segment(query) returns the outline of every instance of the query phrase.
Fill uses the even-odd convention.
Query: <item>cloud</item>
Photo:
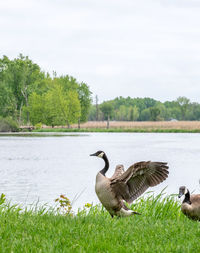
[[[1,37],[0,44],[1,52],[0,56],[6,55],[13,59],[20,53],[27,55],[41,66],[43,70],[50,72],[56,70],[58,74],[67,74],[75,76],[79,81],[83,81],[89,84],[94,95],[98,94],[101,101],[119,96],[135,96],[142,97],[147,96],[162,100],[172,100],[179,96],[184,95],[195,101],[200,102],[199,90],[198,86],[200,79],[199,69],[200,65],[200,30],[199,1],[190,0],[143,0],[139,1],[123,0],[103,0],[99,1],[95,0],[71,0],[67,1],[61,0],[50,1],[44,0],[27,1],[23,0],[16,1],[9,0],[0,2],[1,17],[0,15]]]

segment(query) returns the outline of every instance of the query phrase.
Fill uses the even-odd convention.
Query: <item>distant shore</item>
[[[90,133],[88,132],[111,133],[200,133],[200,129],[192,129],[194,130],[188,129],[131,129],[113,128],[106,129],[98,128],[84,128],[80,129],[74,128],[66,129],[68,128],[55,128],[49,129],[45,128],[47,129],[41,129],[33,130],[33,132],[76,132],[80,133],[83,132],[83,133],[87,132]]]
[[[35,132],[125,132],[132,133],[130,132],[141,133],[177,133],[200,133],[200,121],[163,121],[151,122],[147,121],[143,122],[135,121],[136,122],[120,121],[109,121],[109,128],[107,128],[107,121],[90,121],[80,125],[80,128],[78,128],[77,124],[73,124],[70,128],[64,127],[60,127],[62,126],[52,128],[52,127],[43,126],[42,128],[32,130]]]

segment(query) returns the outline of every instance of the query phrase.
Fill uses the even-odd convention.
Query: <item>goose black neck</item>
[[[183,201],[183,203],[186,203],[191,204],[190,197],[190,192],[188,191],[185,195],[185,197]]]
[[[107,157],[104,153],[104,156],[102,158],[105,162],[105,166],[100,172],[101,174],[105,176],[105,174],[107,171],[109,167],[109,162]]]

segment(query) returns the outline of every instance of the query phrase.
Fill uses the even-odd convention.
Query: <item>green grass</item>
[[[33,132],[114,132],[121,133],[125,132],[130,133],[200,133],[200,129],[158,129],[154,128],[150,129],[143,128],[111,128],[107,129],[103,128],[83,128],[79,129],[75,128],[48,128],[44,129],[41,129],[33,130]]]
[[[145,199],[141,198],[132,206],[133,210],[143,213],[140,215],[136,215],[126,218],[111,218],[109,214],[100,206],[94,206],[90,208],[86,208],[79,212],[75,216],[59,214],[56,210],[43,208],[27,210],[22,211],[18,206],[12,206],[3,202],[0,207],[0,252],[84,252],[114,252],[112,253],[121,252],[140,252],[160,252],[200,252],[200,245],[199,241],[200,235],[200,223],[190,220],[181,213],[179,203],[175,201],[174,197],[170,196],[162,198],[160,193],[156,198],[152,195]]]

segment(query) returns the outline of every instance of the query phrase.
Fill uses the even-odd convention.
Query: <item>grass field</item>
[[[130,252],[138,253],[145,252],[157,253],[166,252],[178,252],[182,253],[187,252],[200,252],[200,245],[199,241],[200,235],[200,223],[190,220],[181,213],[179,203],[176,202],[173,196],[161,198],[161,195],[154,197],[151,195],[145,199],[141,197],[131,208],[143,214],[125,218],[111,218],[109,214],[100,206],[96,206],[83,209],[75,216],[59,214],[56,210],[48,210],[44,208],[21,211],[19,207],[3,203],[0,207],[0,222],[1,226],[0,233],[0,252],[67,252],[84,252],[88,253],[101,252],[117,253]]]
[[[77,128],[77,125],[72,125],[71,128],[61,127],[55,127],[53,128],[44,126],[42,129],[37,129],[33,131],[44,132],[145,132],[172,133],[200,133],[200,121],[180,121],[174,122],[170,121],[150,122],[123,122],[111,121],[110,123],[110,127],[108,130],[106,127],[107,122],[95,122],[92,121],[82,124],[80,129]]]
[[[144,122],[136,121],[131,121],[133,122],[125,121],[110,121],[110,128],[114,128],[121,129],[119,128],[128,129],[151,129],[149,130],[156,129],[179,129],[192,130],[199,129],[200,131],[200,121],[142,121]],[[81,128],[106,128],[108,122],[104,121],[88,121],[88,122],[81,124]],[[72,128],[77,128],[77,125],[72,125]]]
[[[189,130],[200,129],[200,121],[110,121],[110,128],[117,128],[132,129],[130,128],[139,129],[187,129]],[[106,128],[107,121],[89,121],[80,125],[83,128]],[[76,128],[78,126],[76,125],[72,125],[72,128]]]

